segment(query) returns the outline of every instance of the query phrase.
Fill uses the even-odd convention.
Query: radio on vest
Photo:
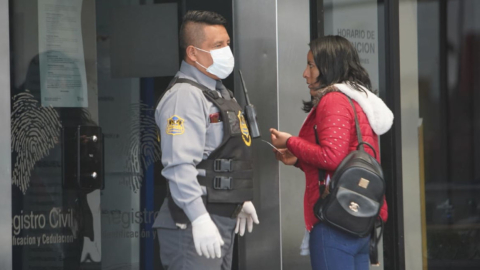
[[[251,104],[249,98],[245,84],[245,83],[241,70],[239,70],[240,77],[242,82],[242,88],[245,95],[246,102],[245,111],[246,116],[248,124],[250,128],[251,137],[253,138],[257,138],[261,136],[258,125],[257,119],[257,115],[256,110],[253,104]]]

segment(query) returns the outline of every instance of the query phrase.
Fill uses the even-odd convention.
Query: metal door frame
[[[386,197],[389,198],[389,211],[390,221],[386,223],[384,235],[384,260],[386,269],[405,270],[405,264],[404,219],[403,210],[403,192],[402,159],[401,107],[400,86],[400,49],[399,16],[399,0],[386,1],[382,0],[377,0],[384,3],[384,19],[385,25],[384,29],[385,45],[385,88],[390,90],[384,91],[380,96],[392,110],[396,118],[392,126],[392,130],[383,136],[381,141],[382,157],[382,164],[386,177],[388,177],[393,185],[387,187]]]
[[[12,239],[11,216],[11,207],[12,203],[11,196],[11,148],[10,107],[10,51],[9,20],[9,0],[1,0],[0,3],[0,90],[0,127],[0,149],[2,149],[0,153],[0,176],[2,180],[0,184],[0,216],[5,217],[0,220],[0,247],[0,269],[12,269]]]

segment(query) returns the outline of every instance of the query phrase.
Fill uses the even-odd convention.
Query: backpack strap
[[[357,137],[360,149],[364,151],[363,143],[364,144],[362,137],[357,114],[356,109],[353,102],[349,96],[345,95],[349,101],[353,109],[354,113],[354,117],[356,129]]]
[[[365,145],[369,146],[369,148],[371,148],[374,154],[375,160],[377,157],[377,153],[375,149],[374,149],[372,145],[364,141],[363,141],[359,124],[357,113],[356,109],[353,102],[350,97],[344,94],[346,96],[350,103],[353,109],[354,113],[354,116],[356,129],[358,144],[357,150],[358,149],[365,151],[364,146]]]
[[[326,185],[326,178],[325,180],[326,175],[325,171],[321,169],[318,169],[318,178],[319,192],[320,196],[323,196],[324,191],[325,193]],[[318,136],[317,131],[317,127],[315,124],[314,129],[314,131],[316,142],[319,146],[320,145]]]
[[[364,150],[363,144],[365,144],[365,142],[363,142],[356,111],[355,107],[352,101],[348,96],[344,94],[346,96],[350,103],[353,109],[354,113],[357,137],[359,144],[360,150]],[[320,196],[322,196],[325,191],[326,187],[326,178],[325,180],[326,175],[325,171],[319,168],[318,173],[318,180]],[[321,145],[320,144],[317,131],[317,127],[315,124],[314,128],[314,132],[317,145]],[[376,157],[376,152],[375,155]]]
[[[372,229],[370,241],[369,246],[369,255],[370,261],[372,265],[379,265],[378,254],[378,244],[381,239],[382,236],[384,231],[384,223],[382,219],[378,218],[375,224]],[[378,235],[377,233],[377,228],[380,227],[380,231]]]
[[[378,244],[383,234],[384,228],[384,223],[382,219],[378,217],[376,224],[373,226],[369,246],[369,255],[370,261],[372,265],[379,265],[378,254]],[[353,109],[354,113],[355,121],[357,136],[359,147],[362,151],[365,151],[363,144],[368,145],[372,149],[374,153],[376,159],[377,155],[375,149],[368,143],[363,141],[359,125],[356,109],[350,97],[346,96],[349,101]],[[379,235],[377,233],[377,227],[381,227]]]

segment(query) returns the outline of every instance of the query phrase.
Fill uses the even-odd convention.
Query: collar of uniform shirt
[[[199,83],[207,87],[212,90],[216,90],[216,85],[217,81],[209,77],[203,73],[193,66],[189,64],[184,61],[183,60],[180,68],[180,72],[187,77],[189,77]]]

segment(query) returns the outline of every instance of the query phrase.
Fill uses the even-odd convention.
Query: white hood
[[[365,88],[366,93],[353,89],[350,85],[342,83],[343,84],[336,84],[334,85],[337,89],[357,102],[362,108],[366,115],[371,126],[373,130],[377,135],[381,135],[387,132],[392,126],[394,117],[392,112],[380,98]]]

